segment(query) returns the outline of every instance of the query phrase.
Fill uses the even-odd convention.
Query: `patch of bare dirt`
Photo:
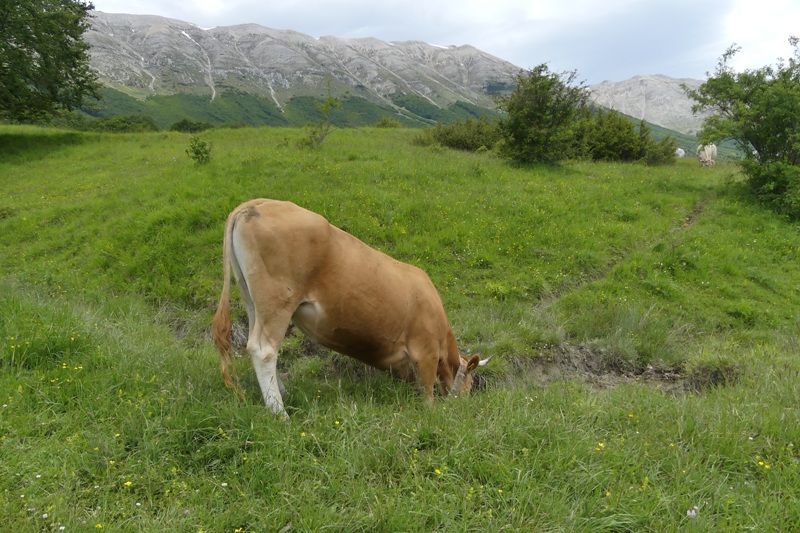
[[[692,226],[696,221],[703,213],[705,209],[708,202],[706,201],[701,201],[696,205],[691,213],[685,219],[682,224],[682,228],[686,229]]]
[[[539,358],[517,357],[510,359],[512,379],[521,379],[542,386],[564,379],[578,379],[598,388],[608,388],[624,383],[636,382],[649,384],[666,393],[677,394],[702,391],[717,387],[732,385],[738,381],[741,369],[735,365],[722,362],[698,365],[688,370],[683,365],[669,366],[648,365],[640,368],[626,366],[613,356],[604,350],[585,345],[572,345],[564,344],[555,348],[547,355]]]

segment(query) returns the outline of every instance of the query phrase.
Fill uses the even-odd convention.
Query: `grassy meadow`
[[[800,228],[751,201],[730,162],[703,170],[691,157],[670,167],[577,163],[553,167],[516,167],[488,152],[473,154],[415,145],[413,130],[364,128],[334,131],[317,151],[299,147],[303,129],[214,129],[200,135],[213,146],[209,165],[196,165],[186,154],[190,137],[179,133],[99,134],[0,125],[0,516],[7,531],[173,531],[186,532],[339,531],[791,531],[800,521]],[[481,391],[468,398],[440,398],[427,409],[415,388],[310,344],[298,332],[287,337],[279,364],[287,389],[288,423],[266,412],[247,357],[235,364],[247,396],[242,400],[223,385],[208,328],[222,283],[221,244],[225,216],[239,203],[258,196],[290,200],[316,212],[383,252],[425,269],[439,289],[463,352],[494,356]],[[245,314],[238,302],[233,311],[240,323]]]

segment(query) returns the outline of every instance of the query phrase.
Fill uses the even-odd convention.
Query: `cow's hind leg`
[[[248,292],[243,289],[242,294],[246,304],[248,317],[248,341],[250,339],[262,339],[264,330],[269,333],[266,336],[266,344],[272,346],[275,354],[273,357],[265,353],[257,356],[261,360],[272,358],[277,359],[277,355],[288,325],[288,321],[285,326],[278,323],[277,326],[271,324],[265,328],[257,328],[257,317],[253,303]],[[256,357],[254,353],[261,353],[263,342],[259,340],[259,343],[251,349],[250,343],[248,342],[248,352],[252,357]],[[278,389],[281,395],[285,394],[286,390],[276,371],[274,375],[277,382]],[[258,366],[254,360],[254,367],[258,370]],[[263,383],[259,377],[259,384]],[[284,331],[281,333],[274,333]]]
[[[252,333],[248,341],[247,350],[250,355],[266,406],[275,414],[287,418],[288,416],[284,408],[282,396],[285,390],[277,372],[277,362],[279,350],[291,318],[287,313],[286,317],[276,316],[271,320],[265,321],[256,316],[255,323],[252,327]]]
[[[291,319],[291,312],[286,308],[282,311],[275,308],[276,301],[286,301],[285,288],[266,277],[258,266],[243,270],[243,266],[254,262],[246,244],[242,244],[238,234],[234,230],[232,246],[231,262],[247,312],[248,320],[248,335],[247,350],[251,358],[266,406],[274,413],[284,417],[288,416],[284,408],[282,396],[286,391],[277,373],[277,360],[280,347]]]

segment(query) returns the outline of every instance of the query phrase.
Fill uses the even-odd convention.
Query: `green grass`
[[[800,520],[800,419],[796,405],[800,372],[800,227],[751,202],[729,163],[703,170],[692,160],[666,168],[582,163],[556,167],[514,167],[489,153],[471,154],[413,146],[413,132],[375,129],[336,130],[316,152],[297,147],[305,132],[291,129],[219,129],[199,135],[212,144],[211,163],[197,166],[185,154],[191,136],[174,133],[110,135],[3,126],[0,133],[0,503],[5,528],[18,531],[166,531],[320,531],[629,531],[792,530]],[[288,337],[279,366],[287,386],[288,423],[265,412],[248,359],[235,364],[247,395],[243,401],[223,386],[208,329],[221,284],[221,235],[226,215],[236,204],[252,197],[286,198],[318,212],[378,249],[425,269],[440,290],[462,349],[493,356],[486,390],[469,398],[441,399],[426,409],[414,388],[324,350],[314,350],[299,336]],[[677,374],[681,382],[652,378]]]

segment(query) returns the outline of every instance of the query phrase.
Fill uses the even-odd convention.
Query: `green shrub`
[[[748,177],[748,182],[751,188],[759,197],[778,211],[795,219],[800,218],[800,167],[788,163],[784,161],[773,161],[760,163],[751,159],[745,159],[741,164],[745,173]]]
[[[642,161],[649,166],[666,165],[674,164],[676,160],[675,153],[677,146],[677,142],[673,137],[669,136],[665,137],[658,141],[654,140],[648,136],[644,149],[644,154]]]
[[[399,120],[391,118],[383,118],[376,123],[375,127],[380,128],[402,128],[403,126]]]
[[[639,159],[642,153],[640,138],[633,123],[621,114],[612,110],[597,109],[582,121],[577,136],[577,153],[594,161],[633,161]]]
[[[185,118],[171,125],[169,130],[187,133],[198,133],[209,129],[213,127],[213,125],[207,122],[197,121],[193,121],[187,118]]]
[[[160,131],[158,124],[149,116],[137,113],[129,114],[108,118],[95,118],[80,112],[74,112],[70,113],[65,113],[54,119],[52,125],[63,128],[81,131],[89,131],[115,133],[143,133],[147,132]]]
[[[141,114],[132,114],[130,115],[124,115],[112,118],[99,120],[93,124],[93,130],[117,133],[142,133],[152,131],[160,131],[160,129],[152,117]]]
[[[588,113],[580,122],[576,130],[575,143],[573,157],[584,158],[594,161],[623,162],[639,161],[651,166],[656,165],[674,164],[677,142],[670,135],[657,141],[651,136],[649,127],[644,121],[640,122],[638,129],[630,119],[613,110],[598,109]]]
[[[477,151],[483,149],[492,149],[500,139],[500,133],[497,123],[484,117],[478,119],[468,118],[463,122],[459,122],[447,125],[439,124],[420,133],[415,141],[419,144],[426,145],[440,145],[455,149],[469,151]]]
[[[193,136],[190,140],[190,145],[186,152],[189,157],[198,164],[206,164],[210,162],[211,156],[211,143],[201,140],[198,136]]]

